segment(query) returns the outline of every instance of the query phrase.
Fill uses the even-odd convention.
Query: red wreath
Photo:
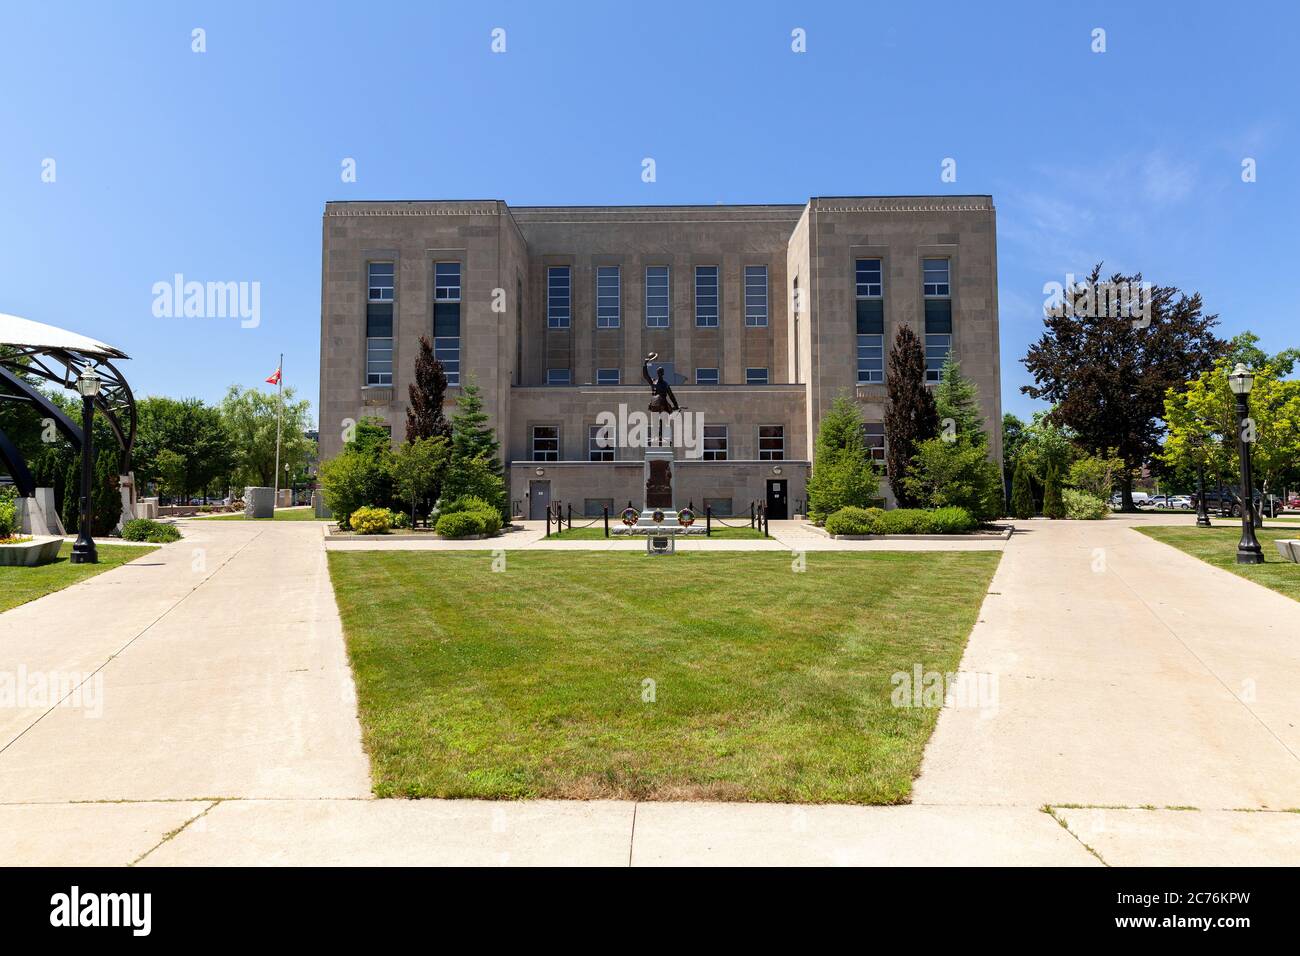
[[[621,514],[621,519],[626,526],[632,526],[636,524],[639,518],[639,513],[633,508],[628,507]]]

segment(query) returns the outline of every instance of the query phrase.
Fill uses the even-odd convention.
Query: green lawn
[[[1300,600],[1300,564],[1282,561],[1273,542],[1281,538],[1293,539],[1300,533],[1300,529],[1256,529],[1256,535],[1263,549],[1264,565],[1236,565],[1236,545],[1241,535],[1240,522],[1231,527],[1217,525],[1209,529],[1160,526],[1138,527],[1140,532],[1179,549],[1201,560],[1249,579],[1296,600]]]
[[[515,552],[497,574],[492,551],[470,552],[330,552],[328,558],[358,688],[360,713],[377,795],[386,797],[607,798],[878,803],[906,802],[938,710],[891,706],[892,674],[914,669],[954,672],[1000,556],[997,552],[813,553],[798,574],[789,554],[685,552],[664,558],[624,552]],[[648,679],[654,681],[654,702],[644,702]]]
[[[237,513],[223,514],[203,519],[207,520],[272,520],[295,521],[330,521],[334,519],[317,519],[314,514],[314,510],[311,507],[284,509],[275,509],[273,519],[254,519],[246,517],[243,513]]]
[[[691,535],[693,539],[707,540],[711,539],[763,539],[762,532],[755,528],[745,527],[735,528],[731,527],[725,528],[714,525],[711,536]],[[550,539],[567,540],[605,540],[603,522],[590,527],[576,527],[551,534]],[[611,534],[611,538],[624,538],[629,536]],[[611,519],[611,531],[619,525]],[[637,535],[634,540],[641,540],[642,536]]]
[[[158,549],[154,547],[97,544],[98,563],[75,565],[70,563],[71,542],[65,542],[60,550],[58,559],[51,563],[34,567],[0,567],[0,612],[4,611],[62,589],[70,585],[141,557]]]

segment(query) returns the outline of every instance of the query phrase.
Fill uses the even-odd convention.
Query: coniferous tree
[[[1014,517],[1022,520],[1032,518],[1035,513],[1035,501],[1033,493],[1029,467],[1023,458],[1017,458],[1014,467],[1012,487],[1011,512]]]
[[[1044,483],[1044,497],[1043,512],[1045,517],[1052,519],[1062,519],[1066,517],[1066,512],[1061,492],[1061,482],[1059,469],[1054,465],[1047,470]]]
[[[886,379],[887,401],[885,419],[887,469],[889,482],[899,507],[915,506],[915,499],[909,494],[905,485],[909,464],[919,444],[938,435],[939,419],[934,397],[925,384],[925,356],[920,340],[910,327],[904,325],[899,328],[890,354]]]
[[[502,470],[499,453],[499,443],[489,422],[489,417],[484,411],[479,387],[471,381],[465,384],[451,420],[451,470],[455,471],[459,463],[478,458],[484,458],[494,474],[501,476]]]
[[[933,392],[941,431],[945,428],[945,419],[952,419],[956,437],[968,439],[974,444],[981,446],[987,445],[988,438],[978,404],[978,390],[975,384],[961,373],[959,364],[949,357],[944,364],[939,382]]]
[[[443,365],[434,355],[428,336],[421,336],[419,352],[415,364],[414,382],[408,386],[409,398],[406,421],[406,441],[410,442],[425,438],[450,438],[452,429],[443,409],[447,380]]]

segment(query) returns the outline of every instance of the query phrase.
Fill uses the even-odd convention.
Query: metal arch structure
[[[42,416],[50,419],[79,454],[84,437],[81,428],[24,376],[30,376],[75,392],[79,373],[88,365],[94,367],[102,382],[100,394],[95,399],[95,406],[114,433],[119,446],[119,474],[129,474],[138,421],[135,399],[129,385],[111,359],[129,359],[125,353],[103,343],[47,326],[43,326],[10,316],[0,315],[0,345],[6,348],[0,355],[0,399],[31,403]],[[21,495],[30,496],[36,491],[34,481],[21,454],[7,437],[0,431],[0,459],[7,467]]]

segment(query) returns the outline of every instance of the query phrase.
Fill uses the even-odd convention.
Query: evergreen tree
[[[887,466],[889,484],[900,507],[916,506],[916,501],[906,488],[905,482],[910,462],[919,444],[938,435],[939,419],[934,397],[925,384],[925,355],[920,340],[909,326],[904,325],[899,328],[890,354],[886,379],[887,401],[885,419]]]
[[[879,494],[879,476],[866,451],[862,419],[856,404],[842,395],[836,398],[821,420],[816,440],[812,473],[807,484],[809,516],[814,522],[821,523],[831,514],[845,506],[868,507],[877,501]]]
[[[982,446],[987,445],[988,437],[978,405],[978,391],[976,385],[961,373],[959,364],[949,357],[943,366],[940,381],[933,392],[941,429],[946,427],[945,420],[951,419],[957,437],[968,439],[975,445]]]
[[[443,365],[435,356],[428,336],[421,336],[419,353],[415,363],[414,382],[408,386],[409,396],[406,423],[406,441],[413,442],[418,439],[442,437],[450,438],[452,429],[443,409],[447,380]]]
[[[1032,488],[1032,482],[1029,468],[1024,458],[1017,458],[1014,465],[1011,504],[1011,512],[1014,517],[1022,520],[1032,518],[1035,513],[1035,501]]]
[[[1066,512],[1061,492],[1061,484],[1060,473],[1056,465],[1051,465],[1046,473],[1044,484],[1044,499],[1043,510],[1044,516],[1053,519],[1062,519],[1066,517]]]
[[[483,405],[478,386],[471,381],[463,385],[462,394],[452,417],[451,458],[451,471],[456,471],[461,463],[470,461],[476,458],[483,458],[496,476],[502,475],[498,441],[489,422],[489,417],[483,410]]]

